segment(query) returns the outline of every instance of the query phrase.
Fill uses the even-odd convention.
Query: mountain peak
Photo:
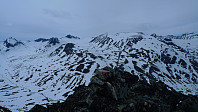
[[[41,38],[39,38],[33,41],[38,42],[44,42],[49,41],[49,39]]]
[[[66,38],[73,39],[81,39],[79,37],[75,36],[68,34],[70,35],[65,36]]]
[[[10,37],[4,41],[4,46],[8,48],[17,46],[18,45],[25,45],[23,43],[12,37]]]
[[[183,39],[191,39],[198,38],[198,34],[197,34],[193,32],[187,32],[189,33],[182,34],[181,37]]]
[[[164,36],[155,34],[156,33],[154,33],[150,35],[156,38],[161,39],[162,39],[162,40],[166,38],[173,39],[188,39],[186,40],[191,39],[193,39],[198,38],[198,34],[193,32],[187,32],[189,33],[185,33],[183,34],[178,36],[174,35],[168,35]]]
[[[51,39],[50,37],[48,44],[51,45],[55,45],[60,43],[58,38],[56,37],[52,37]]]

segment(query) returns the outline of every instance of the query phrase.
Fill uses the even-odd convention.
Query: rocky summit
[[[172,88],[168,86],[161,81],[151,80],[150,83],[143,79],[140,80],[138,76],[125,71],[123,71],[117,68],[113,69],[109,67],[106,67],[102,69],[96,69],[94,75],[91,80],[88,86],[82,85],[74,89],[75,93],[71,95],[62,103],[58,102],[44,107],[40,105],[36,105],[28,112],[198,112],[198,100],[197,96],[189,95],[185,95],[181,93],[177,92]]]

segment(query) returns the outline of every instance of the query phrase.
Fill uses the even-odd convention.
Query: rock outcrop
[[[60,43],[58,38],[54,37],[52,37],[51,39],[50,37],[48,44],[51,45],[55,45]]]
[[[39,38],[33,41],[38,42],[45,42],[50,40],[51,39]]]
[[[0,105],[0,112],[12,112],[10,110],[4,107],[1,107]]]
[[[150,84],[145,80],[140,80],[139,77],[133,74],[123,71],[107,67],[102,69],[94,71],[96,75],[93,76],[89,85],[87,86],[82,85],[74,89],[74,94],[70,95],[65,102],[60,103],[60,102],[51,105],[47,105],[47,108],[40,105],[35,106],[28,112],[198,112],[198,99],[196,96],[188,95],[184,95],[176,91],[170,87],[164,84],[163,82],[154,80],[150,80]]]
[[[3,45],[7,48],[14,47],[19,45],[23,45],[25,44],[21,42],[12,37],[11,37],[7,39],[6,39],[3,44],[5,44]]]
[[[81,39],[79,37],[71,35],[68,35],[64,37],[67,37],[65,38],[74,39]]]

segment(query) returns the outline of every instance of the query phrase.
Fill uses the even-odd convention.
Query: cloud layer
[[[179,34],[187,32],[198,32],[198,12],[197,8],[198,2],[197,0],[79,0],[30,0],[2,0],[0,3],[0,12],[1,16],[0,21],[0,40],[11,36],[22,39],[27,39],[25,40],[41,37],[64,36],[64,35],[71,34],[83,37],[89,37],[98,35],[105,32],[115,33],[116,32],[136,32],[141,31],[147,33],[156,33],[164,35],[169,34]]]

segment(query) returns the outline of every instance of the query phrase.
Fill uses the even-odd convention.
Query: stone
[[[93,76],[91,81],[88,86],[82,85],[74,89],[75,92],[71,95],[62,103],[57,103],[47,106],[47,108],[37,105],[28,112],[198,112],[198,100],[197,96],[189,95],[185,95],[176,91],[172,89],[166,89],[171,88],[162,82],[153,79],[150,84],[142,80],[139,80],[138,76],[131,74],[127,72],[113,69],[113,71],[109,71],[109,70],[104,68],[99,70],[105,70],[109,73],[108,78],[101,79],[101,77],[98,77],[98,72]]]

